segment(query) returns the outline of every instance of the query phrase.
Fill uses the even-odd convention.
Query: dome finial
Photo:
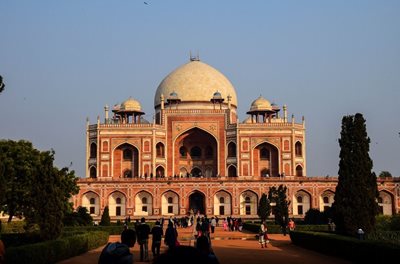
[[[197,50],[197,56],[193,56],[191,50],[190,53],[190,61],[200,61],[199,57],[199,53]]]

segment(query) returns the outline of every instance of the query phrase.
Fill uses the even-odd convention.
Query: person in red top
[[[296,230],[295,229],[295,223],[291,218],[290,221],[288,223],[288,227],[290,231]]]

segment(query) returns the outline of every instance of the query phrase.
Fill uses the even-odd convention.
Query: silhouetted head
[[[141,219],[141,223],[144,223],[145,222],[145,218],[143,216]]]
[[[129,247],[133,247],[135,245],[136,239],[136,232],[134,230],[130,229],[125,229],[121,234],[121,243],[125,244]]]

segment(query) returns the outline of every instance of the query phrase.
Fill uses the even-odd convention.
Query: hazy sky
[[[395,176],[400,176],[400,1],[354,1],[350,0],[336,1],[255,1],[198,1],[146,0],[148,6],[142,1],[129,0],[109,1],[30,1],[0,0],[0,72],[6,84],[6,89],[0,96],[0,139],[30,140],[36,148],[43,150],[54,149],[56,153],[56,165],[62,167],[71,163],[78,176],[84,177],[86,116],[93,124],[99,114],[103,119],[103,106],[123,102],[130,96],[140,101],[148,119],[152,120],[154,94],[159,84],[168,73],[189,60],[189,52],[199,53],[201,60],[222,72],[236,88],[239,104],[238,109],[240,120],[244,119],[252,101],[261,95],[280,106],[287,104],[289,115],[294,114],[297,122],[305,115],[307,132],[307,172],[309,176],[337,175],[339,158],[338,139],[340,135],[342,117],[360,112],[366,118],[367,131],[371,140],[370,155],[374,163],[373,170],[378,173],[385,169]]]

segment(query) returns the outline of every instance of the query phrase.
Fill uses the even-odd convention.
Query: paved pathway
[[[290,240],[289,236],[285,236],[278,234],[273,234],[269,235],[271,243],[268,246],[268,248],[261,248],[256,239],[254,234],[242,232],[224,232],[220,226],[212,236],[212,246],[215,253],[221,264],[245,264],[249,263],[254,264],[277,263],[297,263],[318,264],[322,263],[327,264],[342,264],[351,262],[341,259],[321,254],[293,245]],[[101,247],[78,256],[68,259],[59,263],[60,264],[96,264],[100,253],[103,247]],[[192,229],[178,229],[179,236],[179,240],[182,245],[193,245],[193,241],[190,239],[192,235]],[[143,263],[139,261],[139,248],[137,244],[133,247],[134,263]],[[110,236],[110,242],[119,241],[119,236]],[[165,249],[164,244],[161,249],[162,253]],[[148,246],[151,247],[151,241]]]

